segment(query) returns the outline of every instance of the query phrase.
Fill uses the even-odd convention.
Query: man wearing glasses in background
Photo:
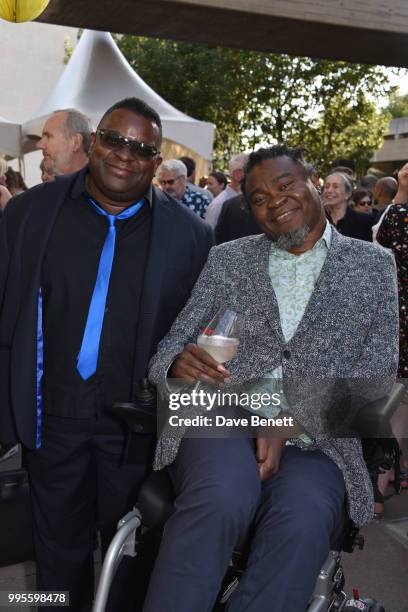
[[[182,161],[174,159],[170,159],[163,162],[158,170],[157,177],[159,183],[161,187],[167,194],[176,199],[189,208],[198,215],[203,218],[206,211],[211,201],[211,196],[193,190],[190,186],[187,180],[187,169],[185,165]]]
[[[164,193],[152,188],[151,181],[160,164],[161,122],[156,112],[139,99],[131,98],[117,103],[105,113],[91,141],[89,165],[80,171],[38,186],[11,201],[0,225],[0,437],[3,442],[19,441],[26,447],[31,489],[38,590],[70,591],[70,609],[80,612],[90,611],[93,597],[93,551],[97,527],[101,532],[103,549],[107,547],[118,519],[132,507],[139,485],[150,468],[153,439],[146,435],[131,434],[132,458],[125,454],[126,430],[108,412],[114,402],[132,400],[157,345],[186,301],[212,244],[211,230],[191,212]],[[125,610],[132,598],[122,589],[125,602],[111,602],[111,609]]]

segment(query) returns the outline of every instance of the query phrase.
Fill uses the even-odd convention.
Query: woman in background
[[[12,196],[19,194],[28,189],[22,176],[20,172],[16,171],[9,167],[5,175],[6,177],[6,185],[8,189]]]
[[[371,193],[367,190],[363,189],[359,189],[354,191],[352,195],[352,200],[354,203],[354,210],[361,213],[367,214],[371,214],[373,211],[373,206],[372,197]]]
[[[228,182],[227,176],[221,172],[211,172],[207,179],[206,186],[208,190],[212,193],[214,197],[217,197],[225,188]]]
[[[12,196],[7,187],[7,182],[6,175],[8,167],[7,163],[4,159],[0,158],[0,219],[4,209],[8,202]]]
[[[399,338],[399,359],[398,378],[403,379],[408,379],[408,163],[398,173],[399,188],[394,201],[387,211],[381,223],[376,238],[379,244],[393,251],[396,263],[398,280],[400,333]],[[399,443],[401,451],[401,484],[402,488],[408,488],[408,407],[405,399],[392,419],[393,432]],[[384,495],[391,474],[387,473],[379,477],[379,492]],[[377,514],[381,517],[384,504],[380,503],[375,505]]]

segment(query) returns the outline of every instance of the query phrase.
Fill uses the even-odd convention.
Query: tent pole
[[[22,175],[25,180],[25,178],[26,172],[24,156],[19,156],[18,159],[18,166],[20,174]]]

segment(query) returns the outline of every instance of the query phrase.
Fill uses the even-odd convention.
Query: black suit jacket
[[[78,174],[62,176],[55,181],[39,185],[19,195],[9,202],[0,224],[0,440],[9,442],[20,441],[29,448],[35,448],[37,424],[36,404],[37,360],[37,313],[42,264],[48,239],[61,206]],[[160,191],[153,189],[151,234],[143,287],[136,343],[134,374],[135,381],[145,376],[149,359],[154,353],[158,342],[165,335],[174,319],[187,300],[213,243],[212,229],[188,209]]]
[[[216,245],[239,238],[251,235],[263,233],[249,211],[244,208],[244,196],[241,194],[225,201],[222,208],[215,230]]]

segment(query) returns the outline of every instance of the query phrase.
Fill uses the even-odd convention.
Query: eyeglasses
[[[164,180],[166,179],[159,179],[159,184],[162,186],[168,185],[169,186],[173,186],[176,181],[181,178],[182,178],[182,174],[177,177],[172,179]]]
[[[149,144],[130,138],[123,136],[117,132],[106,129],[98,129],[96,132],[99,141],[103,146],[112,150],[119,150],[126,146],[134,158],[150,159],[161,153],[154,145]]]
[[[369,200],[363,200],[359,202],[358,201],[358,206],[371,206],[371,201]]]

